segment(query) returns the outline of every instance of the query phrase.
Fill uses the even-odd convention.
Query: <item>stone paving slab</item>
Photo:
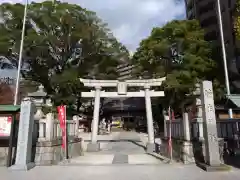
[[[104,165],[108,164],[108,165],[112,164],[114,156],[113,154],[100,154],[102,155],[96,154],[86,154],[86,155],[71,159],[69,164],[77,164],[75,165],[79,164],[94,165]]]
[[[150,155],[146,154],[131,154],[133,155],[129,155],[128,158],[128,163],[131,164],[136,164],[134,165],[143,164],[162,164],[163,162],[161,160],[154,157]]]
[[[128,164],[128,155],[122,154],[116,154],[113,159],[112,165],[113,164]]]
[[[117,140],[119,136],[120,132],[113,132],[107,135],[98,135],[97,138],[99,141],[106,141]],[[90,141],[91,139],[91,133],[79,133],[78,136],[79,138],[83,138],[84,141]]]

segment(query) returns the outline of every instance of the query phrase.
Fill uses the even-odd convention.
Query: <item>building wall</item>
[[[220,41],[219,25],[218,21],[217,6],[217,0],[185,0],[186,4],[186,10],[187,18],[190,19],[198,19],[200,23],[201,27],[205,29],[205,36],[206,40],[213,41],[217,41],[218,45]],[[233,10],[235,5],[235,0],[221,0],[222,17],[223,23],[225,40],[226,44],[228,47],[233,46],[234,42],[233,34],[232,13]]]
[[[221,41],[220,36],[217,6],[217,0],[185,0],[186,6],[186,17],[189,19],[198,19],[202,28],[205,30],[205,39],[212,42],[212,44],[216,47],[216,51],[213,51],[214,59],[219,60],[220,65],[224,62],[222,60],[221,45]],[[240,92],[240,58],[236,55],[235,46],[235,38],[233,28],[233,12],[236,4],[236,0],[220,0],[221,4],[222,17],[223,25],[224,37],[227,55],[227,59],[229,74],[230,82],[236,94]],[[224,72],[224,69],[221,71]]]

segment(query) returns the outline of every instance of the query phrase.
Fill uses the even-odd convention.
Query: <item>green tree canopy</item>
[[[240,39],[240,0],[237,0],[236,3],[236,5],[234,11],[234,27],[236,39],[239,41]]]
[[[215,85],[220,83],[214,78],[216,65],[211,58],[211,48],[209,43],[204,40],[204,32],[200,27],[198,21],[194,20],[176,20],[166,24],[166,25],[161,28],[157,27],[153,29],[149,37],[148,37],[141,42],[139,47],[133,57],[133,62],[137,67],[135,72],[137,76],[144,76],[148,78],[154,78],[166,76],[167,80],[164,84],[166,95],[166,104],[172,104],[178,107],[183,103],[186,98],[184,98],[186,94],[191,94],[195,88],[195,84],[199,83],[202,80],[213,80]]]
[[[43,84],[48,94],[52,96],[56,104],[62,102],[72,104],[79,100],[82,87],[79,81],[79,77],[102,79],[111,79],[116,78],[117,74],[115,69],[119,62],[119,59],[128,57],[128,52],[124,46],[118,42],[104,23],[97,17],[96,13],[83,8],[77,5],[59,2],[52,3],[51,1],[47,1],[40,3],[36,3],[32,2],[28,7],[25,34],[23,53],[23,63],[22,67],[24,74],[28,80],[34,81]],[[0,15],[1,19],[0,24],[0,56],[8,59],[17,67],[18,63],[19,51],[21,37],[24,8],[23,4],[11,4],[5,3],[0,6]]]

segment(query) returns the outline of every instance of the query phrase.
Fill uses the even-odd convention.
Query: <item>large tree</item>
[[[166,76],[167,80],[164,84],[166,95],[166,104],[171,104],[177,107],[184,103],[185,97],[186,94],[190,94],[195,90],[195,85],[201,81],[206,79],[213,80],[214,84],[219,84],[215,78],[216,72],[216,65],[211,58],[211,48],[209,43],[204,40],[204,32],[200,27],[198,21],[194,20],[175,20],[164,25],[166,26],[153,28],[150,36],[143,40],[133,57],[133,62],[137,67],[136,72],[137,76],[144,76],[148,78],[153,78]]]
[[[45,1],[41,3],[31,3],[28,8],[24,43],[23,54],[23,69],[27,79],[43,84],[48,94],[52,96],[55,103],[58,104],[62,102],[71,104],[79,101],[82,87],[79,81],[79,77],[84,77],[100,79],[112,79],[117,77],[115,69],[121,58],[126,58],[128,55],[126,48],[117,41],[104,23],[97,16],[94,12],[86,10],[80,6],[66,3]],[[0,25],[0,55],[9,60],[17,67],[18,62],[24,7],[22,4],[9,4],[5,3],[0,6],[0,14],[1,18]]]

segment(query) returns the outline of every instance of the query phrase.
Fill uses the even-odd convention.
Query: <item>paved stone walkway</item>
[[[103,147],[104,151],[99,153],[88,153],[81,157],[80,162],[83,164],[79,164],[79,159],[75,158],[75,163],[70,163],[67,167],[66,165],[50,166],[40,166],[26,172],[11,171],[4,167],[0,167],[0,175],[2,180],[54,180],[52,179],[62,180],[121,180],[125,179],[130,180],[199,180],[207,179],[216,180],[237,180],[240,176],[240,169],[233,169],[228,172],[205,172],[194,165],[184,165],[176,163],[170,164],[165,163],[156,158],[146,154],[138,137],[135,133],[120,133],[118,137],[112,142],[108,143]]]
[[[239,179],[240,175],[240,171],[235,169],[230,172],[215,172],[213,173],[205,172],[193,165],[188,165],[183,166],[179,165],[169,165],[165,164],[163,165],[149,165],[145,166],[129,165],[122,165],[100,166],[55,166],[41,167],[37,167],[27,172],[11,172],[5,168],[0,168],[1,179],[6,180],[51,180],[55,179],[60,180],[125,180],[161,180],[197,180],[235,180]]]
[[[69,165],[99,165],[122,164],[157,164],[162,164],[161,160],[145,153],[145,147],[138,133],[134,132],[118,132],[120,133],[115,133],[112,140],[107,140],[102,142],[101,148],[101,152],[91,153],[86,153],[82,156],[75,158],[71,159],[70,163],[62,163],[60,164]]]
[[[112,141],[107,143],[106,144],[101,150],[99,153],[102,154],[119,154],[119,153],[127,155],[130,154],[136,154],[145,153],[145,148],[138,135],[138,133],[134,132],[120,132],[116,138]]]

